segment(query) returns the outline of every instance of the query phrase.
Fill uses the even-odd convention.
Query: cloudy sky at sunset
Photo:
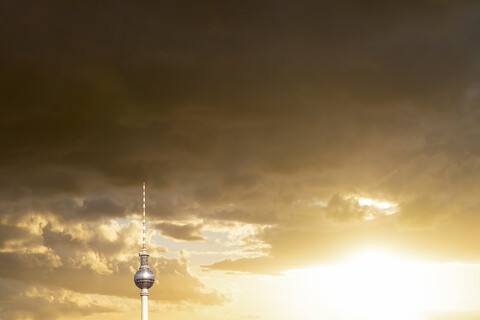
[[[147,182],[148,253],[156,279],[149,296],[150,320],[479,320],[480,311],[480,3],[476,1],[423,0],[413,1],[112,1],[32,1],[0,0],[0,320],[140,320],[140,290],[133,284],[141,243],[142,180]]]

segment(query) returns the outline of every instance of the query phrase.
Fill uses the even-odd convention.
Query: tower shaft
[[[148,298],[149,292],[148,294],[148,289],[142,289],[140,294],[141,296],[141,320],[148,320]]]

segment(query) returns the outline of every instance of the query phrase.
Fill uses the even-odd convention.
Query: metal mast
[[[137,287],[141,289],[141,320],[148,320],[148,289],[152,287],[155,281],[155,277],[153,273],[149,267],[149,255],[146,248],[146,225],[145,212],[146,208],[145,197],[145,182],[143,182],[143,205],[142,209],[143,213],[143,235],[142,250],[139,254],[140,260],[140,266],[138,270],[134,276],[134,281]]]
[[[146,185],[145,187],[145,182],[143,182],[143,204],[142,208],[143,212],[143,233],[142,252],[146,252],[146,206],[145,195],[145,191]]]

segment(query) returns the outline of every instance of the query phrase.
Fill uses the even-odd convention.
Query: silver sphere
[[[148,268],[142,267],[144,268],[140,268],[135,274],[134,277],[134,281],[137,287],[141,289],[148,289],[152,287],[155,281],[155,277],[153,272]]]

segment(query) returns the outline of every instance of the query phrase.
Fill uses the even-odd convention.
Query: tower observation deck
[[[145,211],[146,207],[145,202],[145,182],[143,182],[143,237],[142,250],[139,254],[140,260],[140,266],[138,270],[134,276],[134,282],[137,287],[141,289],[141,294],[140,292],[142,309],[141,310],[141,320],[148,320],[148,289],[152,287],[155,281],[155,277],[154,274],[149,267],[149,255],[146,248],[146,228]]]

